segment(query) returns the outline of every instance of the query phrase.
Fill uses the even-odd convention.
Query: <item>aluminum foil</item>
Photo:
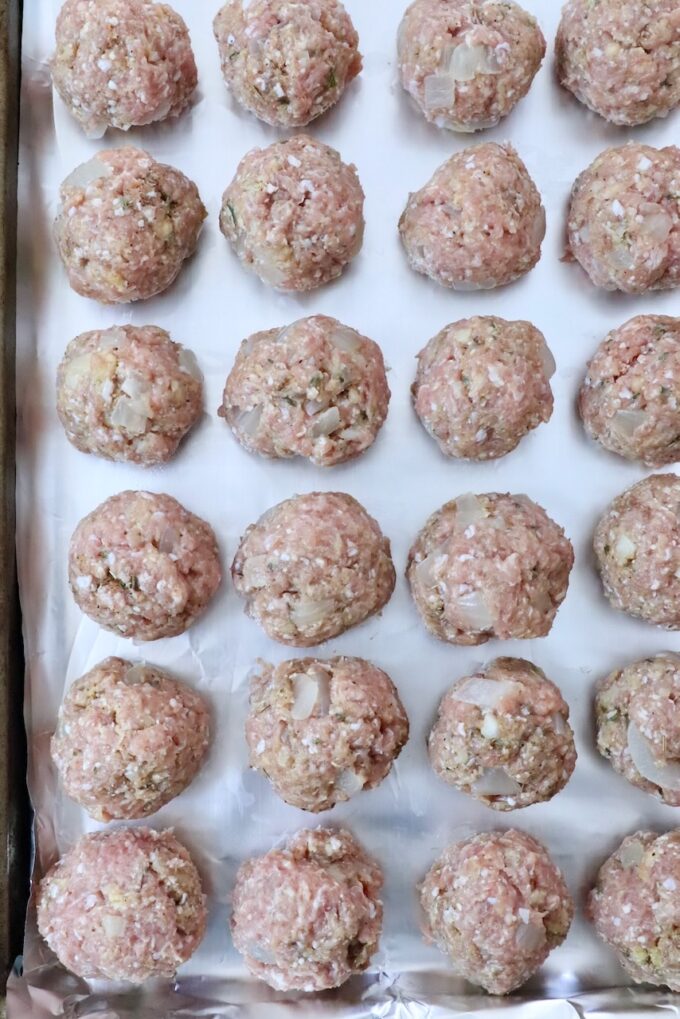
[[[576,266],[562,263],[566,203],[572,181],[600,150],[633,137],[659,146],[674,142],[677,117],[628,132],[604,124],[556,87],[550,51],[527,99],[485,139],[512,140],[542,192],[549,226],[541,263],[526,279],[496,292],[461,294],[442,289],[409,271],[395,229],[409,191],[419,188],[443,160],[475,140],[438,131],[421,120],[396,82],[395,37],[405,0],[346,0],[360,34],[365,69],[338,107],[310,130],[356,164],[366,192],[366,240],[361,254],[341,281],[303,297],[276,295],[241,268],[217,229],[221,194],[246,150],[272,142],[278,134],[234,106],[223,87],[211,25],[214,6],[173,0],[189,25],[201,76],[194,108],[177,121],[96,142],[86,140],[51,90],[48,67],[58,0],[25,0],[21,132],[18,357],[18,550],[27,662],[26,717],[30,740],[30,789],[36,813],[36,879],[94,823],[59,793],[47,746],[65,685],[109,654],[146,659],[197,685],[213,704],[216,736],[208,762],[191,788],[152,818],[152,825],[173,828],[191,849],[210,893],[210,922],[206,941],[173,983],[135,990],[78,980],[61,969],[39,938],[30,912],[22,966],[10,980],[10,1016],[134,1016],[344,1017],[431,1017],[478,1012],[537,1019],[676,1011],[673,995],[632,990],[610,951],[601,945],[579,911],[568,938],[518,996],[492,1000],[452,976],[443,956],[420,939],[415,885],[447,843],[479,830],[518,826],[543,839],[562,867],[579,906],[600,862],[625,835],[641,827],[673,827],[678,813],[628,785],[600,759],[594,747],[590,705],[595,680],[615,666],[664,649],[680,651],[680,638],[617,614],[605,603],[591,559],[590,540],[596,518],[612,497],[644,475],[641,468],[608,455],[586,441],[574,412],[574,398],[588,358],[607,331],[636,313],[679,313],[677,291],[634,298],[597,292]],[[412,737],[387,782],[326,814],[313,818],[280,802],[262,777],[248,770],[243,730],[249,669],[258,656],[277,662],[295,653],[271,642],[243,613],[227,572],[242,531],[269,506],[297,492],[344,489],[362,501],[389,537],[401,579],[384,614],[322,647],[319,654],[351,653],[372,659],[393,676],[411,719]],[[385,925],[381,948],[369,973],[338,990],[311,999],[277,994],[250,979],[228,935],[229,898],[237,865],[309,823],[346,824],[385,867]],[[568,595],[549,638],[528,642],[494,642],[477,649],[447,647],[427,635],[410,600],[403,574],[409,544],[430,512],[464,491],[526,492],[566,528],[578,555]],[[313,313],[332,314],[380,342],[391,370],[392,403],[387,424],[371,452],[352,464],[325,471],[295,462],[267,462],[245,454],[215,412],[237,346],[244,336]],[[100,147],[133,142],[195,178],[210,213],[196,255],[169,293],[131,307],[104,308],[71,292],[50,239],[60,180]],[[76,523],[100,501],[128,487],[168,492],[214,525],[226,565],[224,585],[207,613],[185,636],[137,646],[100,630],[77,610],[66,583],[67,543]],[[442,784],[428,767],[424,741],[440,696],[452,681],[500,653],[528,656],[561,686],[571,708],[580,759],[568,788],[551,801],[502,817]],[[156,471],[100,461],[70,448],[55,417],[55,370],[67,341],[79,332],[117,323],[158,324],[195,351],[206,379],[206,416],[173,463]],[[409,394],[418,350],[447,323],[474,313],[530,319],[544,331],[557,360],[555,415],[501,462],[467,466],[444,460],[413,416]],[[526,0],[552,42],[560,4]]]

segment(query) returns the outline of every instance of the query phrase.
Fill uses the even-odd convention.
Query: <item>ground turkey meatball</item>
[[[556,613],[566,594],[574,557],[572,545],[560,527],[526,495],[493,494],[467,494],[447,503],[430,517],[410,550],[407,571],[412,596],[428,630],[439,639],[461,645],[479,645],[491,639],[529,639],[547,635],[552,627]]]
[[[119,658],[108,658],[72,684],[66,694],[60,710],[57,730],[51,741],[51,752],[66,794],[86,809],[98,821],[148,817],[184,790],[193,781],[209,745],[209,710],[199,694],[162,671],[146,664],[134,664]]]
[[[492,994],[506,994],[521,986],[538,970],[553,949],[564,941],[573,918],[574,906],[562,875],[541,843],[521,831],[510,830],[502,833],[483,833],[449,847],[429,871],[420,889],[424,935],[447,955],[456,973]]]
[[[172,977],[179,966],[190,958],[203,938],[206,922],[206,901],[197,871],[187,851],[169,831],[158,832],[145,828],[121,828],[84,835],[40,882],[37,899],[38,929],[64,966],[80,977],[140,983],[154,977]]]
[[[511,0],[415,0],[406,11],[398,33],[398,58],[402,85],[411,96],[427,120],[439,127],[468,132],[495,126],[526,95],[545,55],[546,43],[536,19]]]
[[[680,701],[680,656],[671,652],[664,652],[614,671],[599,684],[595,704],[598,748],[601,754],[609,759],[614,768],[636,786],[656,796],[672,806],[680,806],[680,717],[677,712]]]
[[[81,451],[116,461],[127,461],[149,466],[166,462],[174,455],[180,442],[201,416],[203,407],[202,379],[193,355],[172,340],[167,332],[155,326],[118,326],[83,333],[69,343],[58,370],[57,383],[57,411],[69,441]]]
[[[347,494],[315,492],[285,500],[269,510],[245,532],[232,565],[232,576],[237,592],[246,599],[246,613],[258,621],[269,637],[284,644],[299,647],[311,647],[337,636],[381,610],[391,597],[396,581],[389,540],[383,536],[378,524],[354,498]]]
[[[69,555],[69,580],[76,602],[82,610],[104,628],[133,639],[147,641],[176,635],[185,631],[204,610],[220,583],[221,569],[215,536],[210,526],[171,497],[142,491],[125,491],[106,500],[80,522],[71,539]]]
[[[540,196],[526,168],[510,144],[485,143],[459,152],[446,161],[421,190],[411,195],[399,222],[399,230],[411,267],[444,286],[460,290],[488,289],[508,284],[526,274],[539,260],[546,226],[545,215]]]
[[[66,0],[61,9],[56,26],[56,49],[51,65],[53,82],[62,99],[89,137],[100,137],[109,126],[125,130],[179,115],[188,105],[197,83],[197,72],[188,31],[184,21],[170,6],[145,0]]]
[[[611,122],[622,125],[639,125],[657,117],[664,117],[680,103],[680,10],[676,0],[591,0],[569,0],[564,7],[555,45],[558,79],[570,91],[584,104]]]
[[[568,721],[569,709],[558,688],[532,663],[518,658],[500,658],[493,661],[480,672],[460,680],[446,693],[439,706],[438,716],[429,736],[429,756],[433,769],[443,780],[492,808],[507,811],[549,800],[565,786],[573,771],[576,760],[573,733]]]
[[[229,0],[216,16],[213,26],[220,53],[222,72],[228,88],[244,107],[269,124],[282,127],[303,127],[332,107],[340,99],[348,85],[361,72],[362,62],[358,49],[358,37],[350,17],[338,0],[234,0]]]
[[[667,986],[673,991],[680,992],[680,944],[678,938],[680,923],[680,829],[660,835],[649,831],[640,831],[626,838],[600,869],[597,882],[589,897],[588,912],[599,936],[617,953],[619,961],[635,982]]]
[[[616,609],[672,630],[680,629],[680,478],[672,474],[653,475],[639,482],[614,499],[599,521],[594,537],[594,549],[606,597]]]
[[[362,247],[364,227],[363,207],[364,194],[354,165],[344,163],[336,150],[306,135],[299,135],[288,140],[276,142],[265,149],[252,149],[240,162],[235,177],[224,193],[220,217],[220,228],[243,264],[268,284],[282,291],[308,291],[337,278]]]
[[[568,217],[568,248],[566,257],[576,259],[595,285],[607,290],[617,290],[632,294],[677,287],[680,283],[680,149],[674,146],[659,149],[632,142],[623,147],[607,149],[578,177],[573,187]]]
[[[231,927],[234,945],[243,956],[250,972],[277,990],[315,992],[339,986],[353,975],[366,969],[378,946],[382,922],[382,904],[377,897],[383,882],[381,870],[347,831],[319,828],[297,832],[284,849],[276,849],[259,858],[248,860],[239,870],[234,888]]]
[[[55,240],[72,288],[78,293],[106,304],[131,302],[152,297],[168,288],[178,275],[185,259],[193,254],[206,212],[195,184],[178,170],[156,161],[145,151],[130,147],[102,151],[74,171],[61,185],[59,210],[54,225]]]
[[[227,382],[219,415],[226,419],[237,439],[248,451],[275,458],[302,456],[319,466],[331,466],[353,459],[373,443],[386,417],[390,395],[382,352],[376,343],[333,318],[317,315],[297,321],[288,326],[257,333],[242,342]]]
[[[288,803],[301,809],[316,812],[331,809],[336,803],[345,801],[362,789],[372,789],[385,779],[408,737],[409,723],[396,689],[387,673],[362,658],[336,657],[328,660],[310,658],[287,661],[275,667],[263,662],[251,683],[250,712],[246,725],[246,736],[250,752],[250,764],[268,777],[278,794]]]
[[[418,355],[418,370],[412,389],[414,407],[419,418],[445,455],[456,458],[479,461],[499,458],[514,450],[525,435],[552,416],[553,400],[550,379],[555,370],[555,362],[541,332],[526,321],[511,322],[491,316],[472,318],[456,322],[442,329]]]

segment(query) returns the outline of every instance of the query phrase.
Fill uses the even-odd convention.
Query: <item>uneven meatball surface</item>
[[[329,809],[365,789],[375,788],[386,777],[408,737],[408,720],[393,682],[383,670],[361,658],[335,657],[327,660],[309,658],[286,661],[275,667],[262,662],[251,683],[250,711],[246,725],[246,737],[250,752],[250,764],[269,778],[277,793],[288,803],[301,809],[317,812]]]
[[[120,828],[84,835],[42,879],[37,893],[38,930],[64,966],[80,977],[141,983],[153,977],[172,977],[178,967],[194,953],[204,936],[206,921],[206,901],[197,871],[186,848],[169,831],[159,832],[146,828]]]
[[[528,639],[547,635],[566,593],[574,556],[572,547],[563,530],[536,504],[526,496],[493,493],[478,495],[466,494],[446,504],[429,518],[410,550],[406,574],[416,606],[428,630],[439,639],[460,645],[477,645],[492,639]]]
[[[424,935],[447,955],[456,973],[492,994],[507,994],[524,984],[540,967],[553,949],[564,941],[573,918],[574,906],[562,875],[541,843],[521,831],[510,830],[502,833],[483,833],[449,847],[429,871],[420,889]]]
[[[219,49],[224,80],[236,99],[248,110],[269,124],[281,127],[304,127],[336,104],[349,84],[361,72],[362,62],[358,47],[358,36],[349,15],[339,0],[309,0],[294,2],[290,0],[229,0],[215,17],[213,28]]]
[[[319,991],[339,986],[353,975],[366,969],[378,947],[382,923],[382,904],[378,897],[383,881],[381,870],[347,830],[318,829],[299,831],[283,849],[274,849],[262,857],[249,860],[239,868],[233,893],[232,936],[235,947],[243,956],[250,972],[277,990]]]

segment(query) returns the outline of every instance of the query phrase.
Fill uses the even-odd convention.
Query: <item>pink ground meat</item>
[[[568,217],[568,247],[566,258],[575,258],[597,287],[634,294],[677,287],[680,283],[680,150],[675,145],[660,149],[631,142],[622,147],[607,149],[578,177],[573,187]]]
[[[210,725],[208,708],[199,694],[162,671],[149,665],[132,663],[119,658],[107,658],[69,687],[60,710],[57,728],[51,742],[51,753],[65,792],[100,822],[148,817],[184,790],[198,772],[208,746]]]
[[[178,275],[184,262],[195,250],[203,221],[207,214],[195,184],[178,170],[156,161],[145,151],[131,147],[101,151],[94,157],[74,170],[61,185],[59,210],[54,225],[55,240],[71,286],[78,293],[106,304],[130,302],[149,298],[166,290]]]
[[[252,271],[266,283],[282,291],[305,291],[314,289],[338,277],[361,249],[364,229],[363,205],[364,194],[354,165],[344,163],[336,150],[306,135],[299,135],[288,140],[276,142],[265,149],[252,149],[240,162],[235,177],[224,193],[220,217],[220,228],[244,266]]]
[[[304,127],[336,104],[349,84],[361,72],[362,62],[358,47],[358,36],[349,15],[339,0],[229,0],[215,17],[213,28],[219,49],[223,76],[234,97],[248,110],[271,125],[283,127]]]
[[[274,506],[245,531],[232,565],[232,576],[237,592],[246,599],[246,613],[259,622],[269,637],[282,643],[298,647],[310,647],[335,637],[381,610],[392,595],[396,579],[388,539],[384,537],[378,524],[354,498],[343,493],[323,493],[317,492],[288,499]]]
[[[65,0],[56,23],[56,50],[51,62],[53,83],[69,110],[90,137],[100,137],[109,126],[125,130],[179,115],[188,105],[197,83],[197,71],[188,31],[183,19],[168,5],[141,0]]]
[[[397,691],[389,676],[376,666],[361,658],[336,657],[326,660],[311,658],[286,661],[275,667],[262,662],[251,682],[250,711],[246,726],[246,737],[250,752],[250,764],[269,778],[277,793],[288,803],[301,809],[316,812],[331,809],[336,803],[346,801],[363,789],[375,788],[386,777],[408,737],[409,723]]]
[[[429,518],[410,550],[407,569],[407,577],[416,606],[428,630],[439,639],[460,645],[479,645],[491,639],[529,639],[547,635],[566,593],[574,557],[573,549],[563,530],[536,504],[526,496],[493,493],[480,495],[466,494],[446,504]]]
[[[219,414],[226,419],[239,442],[250,452],[277,458],[302,456],[319,466],[332,466],[353,459],[372,445],[386,417],[390,395],[382,352],[376,343],[332,318],[316,315],[296,321],[288,326],[257,333],[242,342],[227,381]]]
[[[672,630],[680,629],[680,480],[674,474],[653,475],[637,483],[613,500],[599,521],[594,538],[594,548],[605,595],[616,609]]]
[[[568,722],[569,709],[558,688],[532,663],[518,658],[500,658],[493,661],[480,672],[457,681],[443,697],[428,741],[430,762],[440,778],[492,808],[507,811],[549,800],[565,786],[573,771],[576,760],[573,732]]]
[[[468,132],[495,126],[526,95],[545,55],[546,43],[536,19],[511,0],[415,0],[407,9],[400,26],[398,37],[398,54],[401,82],[427,120],[439,127]]]
[[[447,955],[456,973],[494,995],[507,994],[524,984],[540,967],[553,949],[564,941],[573,918],[574,906],[562,875],[541,843],[521,831],[510,830],[503,833],[483,833],[449,847],[429,871],[420,889],[424,935]]]
[[[39,931],[65,967],[80,977],[129,981],[138,984],[155,977],[172,977],[179,966],[190,958],[203,938],[206,922],[206,901],[197,871],[186,849],[170,831],[158,832],[145,828],[119,828],[85,835],[42,879],[37,893],[37,914]]]
[[[488,289],[508,284],[524,275],[538,263],[546,227],[544,210],[539,193],[514,148],[508,144],[485,143],[464,150],[448,159],[421,190],[411,195],[399,222],[399,231],[409,262],[414,270],[445,286],[460,290]]]
[[[144,492],[126,491],[108,499],[82,520],[72,536],[69,554],[69,578],[72,591],[79,607],[102,627],[133,639],[147,641],[176,635],[185,631],[205,609],[220,583],[221,569],[217,544],[211,527],[169,496]]]
[[[667,987],[680,992],[680,947],[678,941],[678,929],[680,925],[680,829],[660,835],[649,831],[639,831],[627,837],[602,866],[588,902],[588,912],[598,934],[616,953],[621,964],[636,983],[648,983]]]
[[[542,333],[527,321],[511,322],[496,317],[486,316],[462,320],[447,326],[430,341],[418,356],[418,370],[412,389],[414,407],[419,418],[445,455],[456,458],[479,461],[501,457],[514,450],[525,435],[552,416],[553,400],[550,379],[555,369],[555,363]]]
[[[564,6],[555,44],[557,71],[560,82],[584,104],[611,122],[623,125],[639,125],[657,117],[664,117],[680,104],[680,10],[675,0],[590,0],[569,0]]]
[[[378,897],[383,881],[381,870],[347,831],[320,828],[298,832],[284,849],[277,849],[243,864],[238,873],[233,893],[232,937],[237,950],[243,955],[250,972],[277,990],[313,992],[339,986],[353,975],[366,969],[378,947],[382,923],[382,904]]]

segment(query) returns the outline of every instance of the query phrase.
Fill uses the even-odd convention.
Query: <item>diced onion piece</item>
[[[483,505],[477,496],[471,493],[466,493],[456,498],[455,502],[456,510],[456,522],[461,528],[465,529],[471,524],[475,524],[485,519],[486,515]]]
[[[506,680],[496,680],[480,676],[472,676],[451,690],[451,696],[461,702],[473,705],[485,710],[494,710],[505,697],[516,692],[518,688],[516,683]]]
[[[341,423],[341,419],[339,411],[337,407],[332,407],[318,415],[311,426],[310,433],[313,438],[329,435],[338,428]]]
[[[638,773],[646,780],[661,788],[680,792],[680,761],[664,764],[656,761],[649,743],[632,721],[627,728],[627,745],[631,760]]]
[[[629,270],[635,265],[635,258],[631,249],[626,246],[625,242],[621,241],[613,247],[609,257],[613,265],[617,268],[625,270]]]
[[[484,715],[481,729],[481,733],[484,738],[493,740],[498,736],[499,730],[498,720],[494,714],[489,712]]]
[[[109,422],[112,427],[121,429],[131,436],[143,435],[146,431],[149,418],[147,402],[140,399],[131,399],[122,395],[116,402],[109,416]]]
[[[182,347],[179,352],[178,359],[180,369],[188,374],[201,383],[203,377],[195,355],[192,350]]]
[[[618,854],[618,858],[624,868],[628,869],[638,866],[645,854],[645,848],[642,843],[636,840],[632,840],[625,843],[621,848]]]
[[[291,711],[291,718],[295,720],[304,720],[309,718],[313,713],[319,697],[319,683],[316,678],[306,673],[295,673],[291,678],[294,699]]]
[[[76,167],[65,179],[63,183],[64,187],[85,189],[90,184],[96,180],[110,176],[112,172],[111,166],[102,162],[96,156]]]
[[[158,550],[164,554],[171,554],[174,550],[179,539],[179,532],[173,527],[167,525],[161,534],[158,546]]]
[[[562,714],[558,712],[552,714],[551,718],[553,729],[557,735],[564,735],[567,730],[566,720]]]
[[[463,621],[466,627],[476,631],[485,631],[493,627],[494,620],[482,593],[478,591],[473,591],[456,597],[454,605],[457,614]]]
[[[471,280],[458,280],[453,283],[453,289],[460,292],[474,292],[489,288],[490,284],[482,283],[478,283]]]
[[[643,226],[646,233],[654,240],[661,243],[667,239],[673,227],[673,221],[666,211],[656,203],[647,203],[641,207],[641,212],[643,219]]]
[[[348,352],[355,352],[361,345],[362,340],[360,334],[349,327],[343,326],[337,326],[328,335],[328,339],[334,346],[343,351]]]
[[[267,567],[268,561],[268,557],[264,554],[256,556],[252,556],[245,559],[243,566],[243,579],[248,588],[255,589],[262,588],[266,586],[269,576],[269,572]]]
[[[344,769],[338,776],[336,784],[338,789],[350,797],[356,794],[364,787],[365,779],[354,771],[350,769]]]
[[[360,438],[364,435],[362,429],[354,426],[344,429],[339,433],[339,437],[345,440],[355,440]]]
[[[258,430],[263,410],[261,406],[256,407],[243,411],[239,411],[236,417],[235,424],[238,430],[250,437],[254,437]]]
[[[305,403],[304,408],[306,414],[312,416],[317,414],[324,409],[325,405],[323,402],[317,400],[315,401],[309,401]]]
[[[145,682],[148,669],[145,663],[137,663],[128,669],[123,678],[124,683],[129,686],[135,686]]]
[[[256,260],[256,271],[263,281],[276,288],[282,285],[287,278],[285,272],[269,257],[261,253]]]
[[[556,362],[552,352],[546,342],[542,340],[540,355],[545,375],[549,380],[553,377],[556,371]]]
[[[116,348],[125,343],[126,339],[126,332],[120,327],[112,327],[102,332],[99,341],[99,347],[100,351],[104,351]]]
[[[92,354],[87,353],[74,358],[70,361],[67,364],[64,376],[64,381],[68,389],[78,389],[83,378],[91,374],[92,370]]]
[[[635,557],[637,550],[636,546],[632,540],[625,534],[621,534],[617,540],[614,550],[616,559],[619,564],[623,565],[633,560]]]
[[[450,73],[429,74],[424,81],[424,103],[426,110],[430,111],[441,108],[448,108],[453,104],[455,84],[453,77]]]
[[[139,397],[147,397],[149,386],[147,380],[142,377],[138,373],[130,372],[124,378],[121,384],[121,391],[132,398]]]
[[[301,598],[290,610],[290,616],[293,623],[299,630],[303,630],[314,627],[325,620],[332,611],[335,603],[332,599],[322,599],[317,601],[309,599]]]
[[[93,141],[101,139],[107,131],[108,125],[105,121],[101,121],[95,120],[88,124],[88,127],[84,130],[85,135],[88,139]]]
[[[417,582],[427,589],[431,589],[436,587],[438,582],[438,578],[437,574],[439,569],[443,565],[447,555],[446,549],[443,547],[433,551],[417,565],[414,572]]]
[[[630,438],[638,428],[644,424],[647,420],[648,416],[646,412],[641,410],[619,410],[615,414],[612,420],[612,427],[622,438]]]
[[[521,792],[521,788],[515,780],[502,768],[486,768],[478,779],[472,785],[473,792],[478,795],[491,796],[512,796]]]
[[[449,72],[454,81],[469,81],[475,78],[477,74],[498,74],[501,69],[495,49],[482,44],[471,45],[465,42],[454,48],[449,65]]]
[[[515,942],[518,949],[522,954],[531,955],[545,943],[546,936],[544,926],[538,924],[521,922],[517,928],[515,936]]]
[[[119,937],[125,932],[125,920],[122,916],[113,914],[105,914],[102,918],[102,927],[106,935],[112,938]]]
[[[265,965],[272,965],[276,963],[276,958],[274,954],[269,948],[263,946],[253,941],[248,947],[246,954],[252,959]],[[244,6],[247,4],[247,0],[243,0]]]
[[[546,231],[546,215],[544,207],[541,205],[531,225],[531,238],[536,245],[540,245],[545,237]]]

